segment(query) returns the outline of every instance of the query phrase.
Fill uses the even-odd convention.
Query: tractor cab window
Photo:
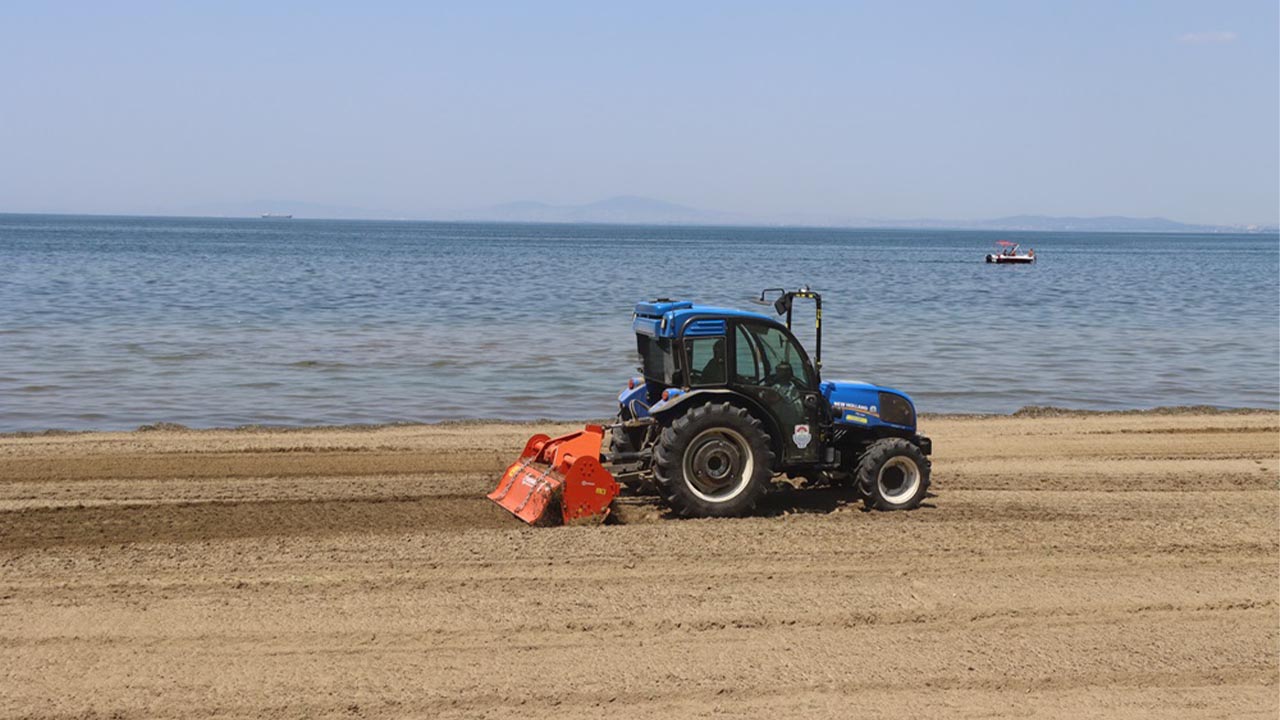
[[[687,338],[685,344],[690,386],[722,386],[727,382],[726,365],[725,338],[721,337]]]
[[[761,353],[752,336],[740,325],[735,332],[735,351],[734,366],[735,382],[739,384],[759,384],[766,375],[763,368]]]
[[[641,368],[643,376],[649,381],[665,386],[671,386],[675,384],[675,365],[671,345],[671,340],[664,338],[654,338],[641,334],[637,334],[638,351],[640,355],[642,364]]]
[[[747,324],[738,326],[735,353],[735,375],[739,383],[754,385],[771,385],[790,388],[798,391],[808,389],[810,384],[805,357],[787,334],[777,327]]]
[[[805,395],[812,392],[807,364],[804,355],[787,333],[775,326],[744,322],[735,329],[734,365],[734,381],[738,389],[765,405],[789,433],[799,426],[810,426],[816,419],[805,405]],[[803,447],[787,445],[784,452],[793,457],[810,457],[815,451],[807,445]]]

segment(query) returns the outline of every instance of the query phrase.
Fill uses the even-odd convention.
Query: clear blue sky
[[[889,218],[979,218],[1021,213],[1160,215],[1193,223],[1275,223],[1280,212],[1280,46],[1276,2],[698,2],[218,3],[5,1],[0,10],[0,211],[175,212],[211,204],[281,199],[376,209],[407,217],[518,200],[576,203],[622,194],[643,195],[708,209],[762,215],[821,214]]]

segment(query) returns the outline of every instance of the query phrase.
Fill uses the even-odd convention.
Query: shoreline
[[[414,421],[397,421],[382,423],[367,423],[300,425],[247,424],[234,426],[194,427],[171,422],[146,423],[130,429],[92,429],[70,430],[57,428],[0,432],[0,439],[131,433],[206,433],[227,432],[250,433],[278,433],[332,431],[372,431],[391,428],[421,428],[463,426],[534,426],[580,424],[608,424],[612,419],[567,419],[545,418],[522,420],[491,418],[462,418],[430,422]],[[1081,409],[1032,405],[1023,407],[1011,413],[918,413],[920,424],[931,420],[988,419],[1127,416],[1150,417],[1204,415],[1244,416],[1280,413],[1280,408],[1271,409],[1256,407],[1231,408],[1200,405],[1184,405],[1112,410]]]

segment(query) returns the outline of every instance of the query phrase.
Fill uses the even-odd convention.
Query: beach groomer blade
[[[535,524],[602,522],[610,513],[610,504],[620,489],[613,476],[601,463],[600,451],[604,436],[603,426],[589,425],[581,431],[555,438],[539,434],[530,438],[518,460],[507,469],[495,490],[487,496],[525,522]]]

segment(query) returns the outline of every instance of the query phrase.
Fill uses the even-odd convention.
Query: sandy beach
[[[1276,717],[1280,707],[1280,415],[1261,412],[926,418],[922,428],[935,439],[934,498],[914,513],[869,513],[836,492],[776,492],[759,518],[713,521],[670,520],[648,498],[622,497],[614,526],[528,529],[483,498],[529,434],[575,426],[467,424],[366,429],[189,431],[33,435],[0,439],[0,717],[773,717]]]

